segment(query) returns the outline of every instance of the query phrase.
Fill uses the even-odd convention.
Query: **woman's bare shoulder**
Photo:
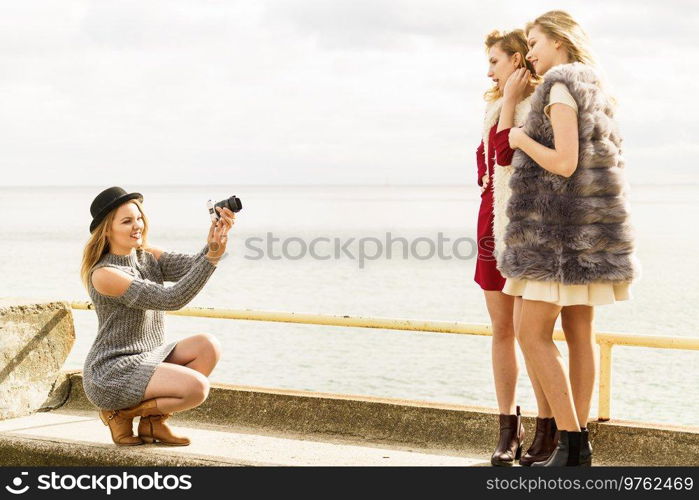
[[[133,280],[133,277],[121,270],[111,267],[101,267],[92,272],[91,280],[92,284],[96,291],[103,295],[115,297],[123,295]]]

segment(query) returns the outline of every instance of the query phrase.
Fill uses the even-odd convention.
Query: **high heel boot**
[[[125,417],[119,414],[119,410],[100,410],[99,416],[104,425],[109,427],[112,439],[115,444],[119,446],[131,446],[140,445],[144,443],[142,439],[133,435],[133,417]]]
[[[511,415],[499,414],[499,421],[500,431],[498,445],[491,458],[491,464],[494,466],[512,466],[515,462],[515,460],[520,458],[522,445],[525,434],[524,428],[521,423],[520,407],[516,406],[516,415]]]
[[[589,440],[589,430],[584,426],[581,430],[581,439],[580,462],[580,466],[588,466],[588,467],[592,465],[592,446]]]
[[[580,466],[580,460],[582,436],[582,432],[576,432],[559,430],[559,440],[556,448],[549,458],[549,459],[543,462],[534,462],[531,467],[546,467],[569,466]]]
[[[534,438],[530,446],[518,462],[522,466],[530,466],[535,462],[539,462],[547,460],[556,448],[557,442],[557,438],[556,433],[557,429],[554,417],[542,418],[536,417],[536,429]]]

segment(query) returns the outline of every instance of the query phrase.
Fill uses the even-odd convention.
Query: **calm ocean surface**
[[[473,279],[475,259],[424,258],[430,250],[426,238],[436,243],[440,232],[451,240],[445,246],[445,254],[450,257],[454,238],[474,238],[479,199],[477,187],[255,186],[168,187],[124,186],[143,193],[151,225],[149,242],[175,251],[194,252],[204,245],[209,223],[204,202],[237,194],[245,204],[231,233],[228,255],[191,305],[215,307],[461,321],[489,323],[482,292]],[[496,407],[490,360],[490,339],[478,337],[166,316],[168,337],[175,340],[199,332],[211,332],[222,341],[223,358],[211,377],[214,382],[405,398]],[[699,236],[693,228],[699,218],[699,185],[632,186],[630,203],[644,275],[632,288],[632,300],[596,308],[597,331],[698,337],[699,271]],[[79,279],[80,254],[89,234],[89,203],[103,187],[0,187],[0,245],[1,295],[68,300],[90,300]],[[624,419],[694,425],[699,409],[699,352],[620,347],[614,349],[612,417]],[[416,248],[404,260],[401,243],[394,243],[392,260],[383,255],[362,264],[342,253],[339,259],[298,258],[301,243],[322,237],[315,250],[322,256],[333,255],[335,239],[356,256],[358,238],[376,238],[384,244],[389,231],[392,238],[404,238]],[[79,369],[95,335],[97,324],[94,312],[74,311],[78,339],[64,368]],[[527,411],[535,411],[534,397],[521,360],[518,403]],[[271,246],[277,256],[285,243],[288,257],[273,261],[265,250],[269,235],[280,240]],[[376,241],[366,240],[366,255],[377,255]],[[468,258],[472,247],[465,241],[457,249]],[[596,416],[597,394],[591,416]],[[565,343],[557,344],[565,355]]]

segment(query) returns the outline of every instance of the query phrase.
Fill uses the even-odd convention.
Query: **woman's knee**
[[[517,333],[516,337],[522,351],[529,352],[548,343],[553,343],[552,337],[537,334],[537,333],[524,329],[520,329]]]
[[[496,322],[493,322],[492,325],[493,341],[504,341],[508,340],[515,341],[515,331],[514,326],[512,321],[500,321]]]
[[[532,343],[532,339],[530,335],[526,335],[521,329],[516,332],[516,339],[522,351],[526,352],[531,347]]]
[[[522,346],[523,342],[526,342],[526,335],[523,335],[524,331],[520,328],[515,327],[513,330],[515,337],[516,341]]]
[[[197,335],[199,341],[202,349],[208,351],[212,357],[216,360],[216,362],[220,359],[221,353],[221,345],[218,339],[214,335],[207,333],[204,333]]]
[[[185,398],[191,403],[198,405],[205,401],[208,397],[210,386],[208,378],[202,374],[193,370],[193,372],[188,382]]]

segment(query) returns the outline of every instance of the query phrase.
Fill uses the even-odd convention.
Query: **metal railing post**
[[[607,421],[610,419],[611,391],[612,361],[612,350],[613,344],[606,342],[600,342],[600,357],[599,380],[599,398],[598,421]]]

